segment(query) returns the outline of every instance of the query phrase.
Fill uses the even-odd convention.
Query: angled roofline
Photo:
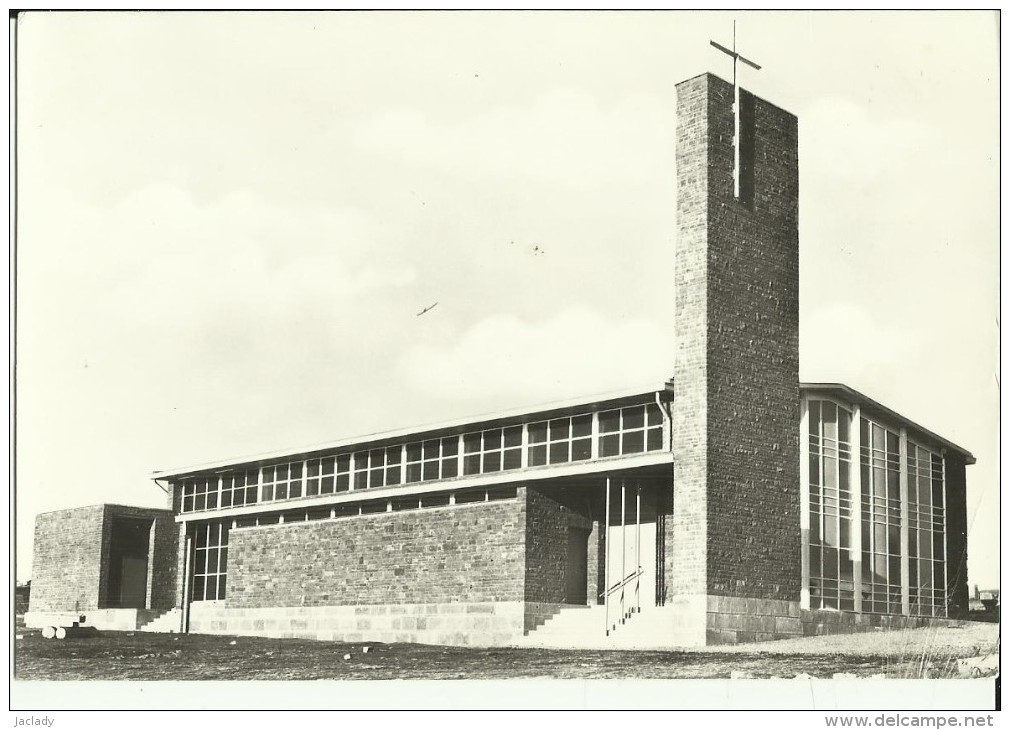
[[[948,440],[867,396],[851,387],[841,383],[806,383],[800,382],[800,391],[823,391],[837,393],[843,395],[848,399],[869,407],[900,423],[906,424],[915,430],[927,436],[948,449],[957,452],[965,457],[966,464],[975,464],[976,460],[972,453],[966,449]]]
[[[425,424],[388,431],[365,434],[343,439],[249,455],[175,468],[153,471],[150,477],[154,480],[167,479],[244,464],[272,461],[289,457],[323,452],[381,441],[400,439],[410,436],[457,429],[467,426],[498,421],[505,421],[553,411],[567,410],[648,395],[659,392],[672,392],[672,380],[659,383],[597,394],[561,401],[537,404],[505,411],[475,415],[432,424]]]

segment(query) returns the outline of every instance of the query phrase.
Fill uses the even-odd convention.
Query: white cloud
[[[839,303],[816,309],[801,316],[800,329],[800,377],[802,381],[821,382],[842,382],[857,388],[863,387],[876,392],[883,391],[883,384],[892,382],[903,375],[912,361],[914,334],[884,324],[857,305]]]
[[[136,190],[108,208],[91,205],[71,196],[58,194],[46,203],[61,211],[59,217],[28,212],[22,236],[24,253],[19,260],[19,281],[25,304],[23,318],[48,317],[51,325],[90,315],[93,326],[105,316],[118,327],[149,325],[202,328],[221,310],[282,319],[305,307],[338,304],[374,291],[410,283],[416,274],[403,264],[389,264],[384,253],[389,231],[356,210],[285,205],[242,190],[202,204],[176,186],[160,183]]]
[[[496,315],[477,322],[452,342],[445,345],[418,344],[403,353],[397,367],[400,375],[422,393],[461,400],[484,400],[495,397],[511,399],[515,405],[597,393],[665,380],[674,373],[674,334],[654,322],[640,319],[614,321],[593,310],[582,308],[568,308],[544,320],[529,322],[510,315]]]
[[[528,106],[499,107],[483,115],[448,123],[436,121],[415,110],[392,110],[360,122],[354,133],[358,142],[365,148],[452,170],[482,175],[489,174],[530,177],[556,184],[577,187],[605,186],[609,182],[637,184],[653,181],[670,173],[660,163],[672,155],[661,152],[672,145],[672,112],[653,96],[630,96],[611,106],[601,107],[591,95],[574,89],[557,89],[541,94]]]
[[[874,118],[866,111],[866,107],[840,98],[820,98],[800,113],[800,160],[805,170],[816,170],[818,176],[839,176],[849,181],[864,182],[872,179],[906,155],[930,142],[935,135],[933,131],[926,123],[906,118]]]

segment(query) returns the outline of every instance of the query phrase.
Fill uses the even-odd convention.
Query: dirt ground
[[[805,677],[830,678],[839,672],[860,677],[957,677],[956,659],[989,654],[997,650],[998,625],[966,622],[963,627],[815,637],[757,644],[678,651],[603,651],[448,647],[407,644],[349,644],[299,640],[220,636],[157,634],[134,632],[104,632],[96,637],[59,640],[44,640],[39,631],[16,629],[15,678],[30,680],[231,680],[470,679],[553,678],[563,679]]]

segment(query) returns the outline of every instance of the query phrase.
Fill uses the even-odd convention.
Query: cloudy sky
[[[666,380],[674,371],[675,83],[708,70],[729,78],[731,65],[707,41],[731,42],[733,16],[725,13],[57,14],[23,15],[18,28],[17,184],[17,572],[30,577],[32,527],[37,512],[103,502],[160,506],[165,498],[150,479],[151,471]],[[739,48],[764,68],[743,73],[743,85],[800,117],[801,379],[845,382],[976,453],[968,478],[971,583],[997,584],[998,21],[994,13],[796,13],[737,13]]]

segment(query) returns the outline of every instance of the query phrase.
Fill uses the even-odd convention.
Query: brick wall
[[[967,617],[968,604],[967,557],[967,532],[965,462],[949,452],[946,457],[946,490],[947,550],[946,554],[947,568],[948,615],[954,617]]]
[[[800,591],[798,322],[797,129],[794,116],[742,91],[742,104],[753,120],[753,203],[745,204],[733,198],[733,135],[732,86],[708,73],[678,84],[678,243],[676,255],[677,357],[675,368],[674,448],[675,473],[672,527],[666,531],[666,564],[668,591],[675,595],[713,594],[798,601]]]
[[[604,577],[603,573],[605,557],[605,544],[602,538],[603,532],[603,525],[599,519],[593,519],[591,530],[588,540],[587,569],[587,599],[589,604],[597,604],[601,602],[599,595],[604,585]]]
[[[233,530],[229,537],[228,602],[229,608],[455,602],[522,601],[524,572],[525,497],[521,489],[516,499],[274,526]]]
[[[676,141],[678,234],[675,255],[675,302],[676,358],[674,366],[673,448],[674,460],[674,497],[673,514],[665,532],[664,569],[668,595],[704,595],[707,588],[707,475],[708,349],[707,248],[708,202],[707,193],[709,169],[708,159],[709,87],[711,77],[707,74],[677,84],[677,120]]]
[[[180,605],[176,597],[177,567],[179,551],[179,529],[170,514],[155,519],[153,523],[149,556],[149,570],[150,578],[148,592],[148,606],[153,609],[166,609]]]
[[[102,538],[105,508],[101,505],[44,513],[36,516],[30,606],[30,611],[82,611],[98,608],[102,560]]]
[[[733,137],[732,86],[717,80],[711,87],[710,125],[708,322],[709,394],[708,583],[709,593],[775,599],[800,600],[799,438],[800,406],[798,378],[798,194],[797,121],[794,116],[742,91],[740,107],[753,109],[754,199],[752,208],[733,200],[732,147],[716,141]]]
[[[526,513],[526,545],[525,600],[529,602],[563,604],[566,600],[566,593],[568,562],[568,528],[590,531],[592,526],[587,503],[558,492],[548,492],[530,486],[526,491],[527,498]]]

